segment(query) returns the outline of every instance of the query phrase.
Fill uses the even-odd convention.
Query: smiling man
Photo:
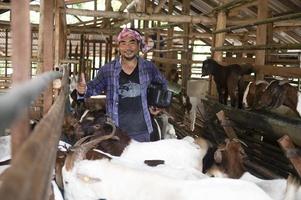
[[[150,83],[155,82],[160,83],[167,87],[167,82],[153,63],[144,59],[139,56],[139,50],[145,52],[147,48],[139,32],[135,30],[127,28],[124,28],[118,35],[117,40],[120,56],[111,62],[101,67],[95,79],[86,84],[84,80],[78,84],[77,89],[78,93],[86,98],[91,96],[100,94],[104,90],[106,94],[106,111],[108,116],[112,119],[116,126],[127,132],[130,137],[138,141],[145,142],[150,140],[150,135],[153,130],[150,113],[154,115],[159,113],[160,109],[153,107],[148,107],[147,100],[147,89]]]

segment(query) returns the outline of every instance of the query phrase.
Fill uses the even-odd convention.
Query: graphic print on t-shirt
[[[125,98],[131,98],[136,97],[141,95],[141,93],[140,84],[129,81],[129,82],[124,84],[119,87],[119,94],[122,99]]]

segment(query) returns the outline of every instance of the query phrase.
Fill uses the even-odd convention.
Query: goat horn
[[[80,160],[84,159],[87,152],[100,142],[104,140],[105,140],[109,139],[113,137],[115,132],[112,132],[112,133],[108,135],[102,136],[84,144],[72,147],[69,151],[73,152],[72,154],[68,154],[65,161],[65,166],[67,171],[71,170],[73,168],[75,160]],[[93,136],[87,136],[87,137],[80,139],[83,141],[88,138]]]
[[[73,146],[75,147],[79,146],[85,141],[89,138],[93,137],[95,135],[88,135],[90,136],[86,136],[78,140]]]
[[[86,143],[82,145],[82,148],[84,152],[86,152],[102,141],[105,140],[111,139],[112,138],[117,139],[113,136],[115,136],[116,128],[116,126],[111,122],[106,122],[113,127],[113,128],[112,132],[108,135],[105,135],[98,138],[93,139],[93,140]]]
[[[243,141],[237,138],[232,139],[237,142],[238,142],[246,147],[248,147],[248,145]]]

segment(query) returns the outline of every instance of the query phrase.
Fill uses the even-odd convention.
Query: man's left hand
[[[163,110],[162,108],[154,107],[155,106],[151,106],[150,105],[149,110],[151,114],[156,116],[157,115]]]

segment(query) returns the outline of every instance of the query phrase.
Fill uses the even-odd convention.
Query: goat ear
[[[222,154],[221,150],[217,149],[214,154],[214,159],[216,163],[221,163],[222,161]]]

